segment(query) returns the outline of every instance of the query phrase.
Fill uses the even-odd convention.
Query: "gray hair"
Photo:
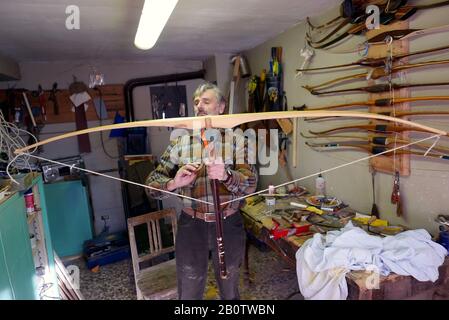
[[[214,93],[219,103],[226,103],[226,100],[223,94],[219,88],[214,84],[209,82],[207,82],[202,84],[195,90],[195,91],[193,95],[193,100],[201,95],[206,91],[208,90],[212,90]]]

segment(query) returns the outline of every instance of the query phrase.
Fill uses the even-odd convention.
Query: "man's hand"
[[[214,160],[205,159],[205,162],[209,179],[216,179],[220,181],[223,181],[227,179],[228,175],[225,169],[225,165],[222,159],[223,158],[218,158]]]
[[[192,183],[196,179],[198,170],[199,170],[200,166],[200,164],[186,164],[186,165],[180,168],[177,172],[173,180],[170,180],[167,185],[167,190],[172,191],[178,188],[183,187]]]

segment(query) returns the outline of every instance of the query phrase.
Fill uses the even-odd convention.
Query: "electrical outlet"
[[[102,215],[101,218],[103,220],[109,220],[109,215]]]

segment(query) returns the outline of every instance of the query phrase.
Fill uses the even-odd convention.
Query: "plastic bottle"
[[[270,212],[274,212],[275,210],[276,199],[275,196],[269,197],[271,196],[267,197],[266,198],[266,203],[267,207]],[[274,187],[273,185],[269,185],[268,189],[270,190],[268,191],[269,195],[274,195],[275,191]]]
[[[320,173],[316,179],[315,182],[315,195],[318,196],[324,196],[326,195],[325,186],[326,188],[326,183],[321,173]]]

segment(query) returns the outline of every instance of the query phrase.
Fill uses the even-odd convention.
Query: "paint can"
[[[29,193],[24,195],[25,198],[26,210],[27,213],[31,213],[35,211],[35,208],[34,197],[33,193]]]

